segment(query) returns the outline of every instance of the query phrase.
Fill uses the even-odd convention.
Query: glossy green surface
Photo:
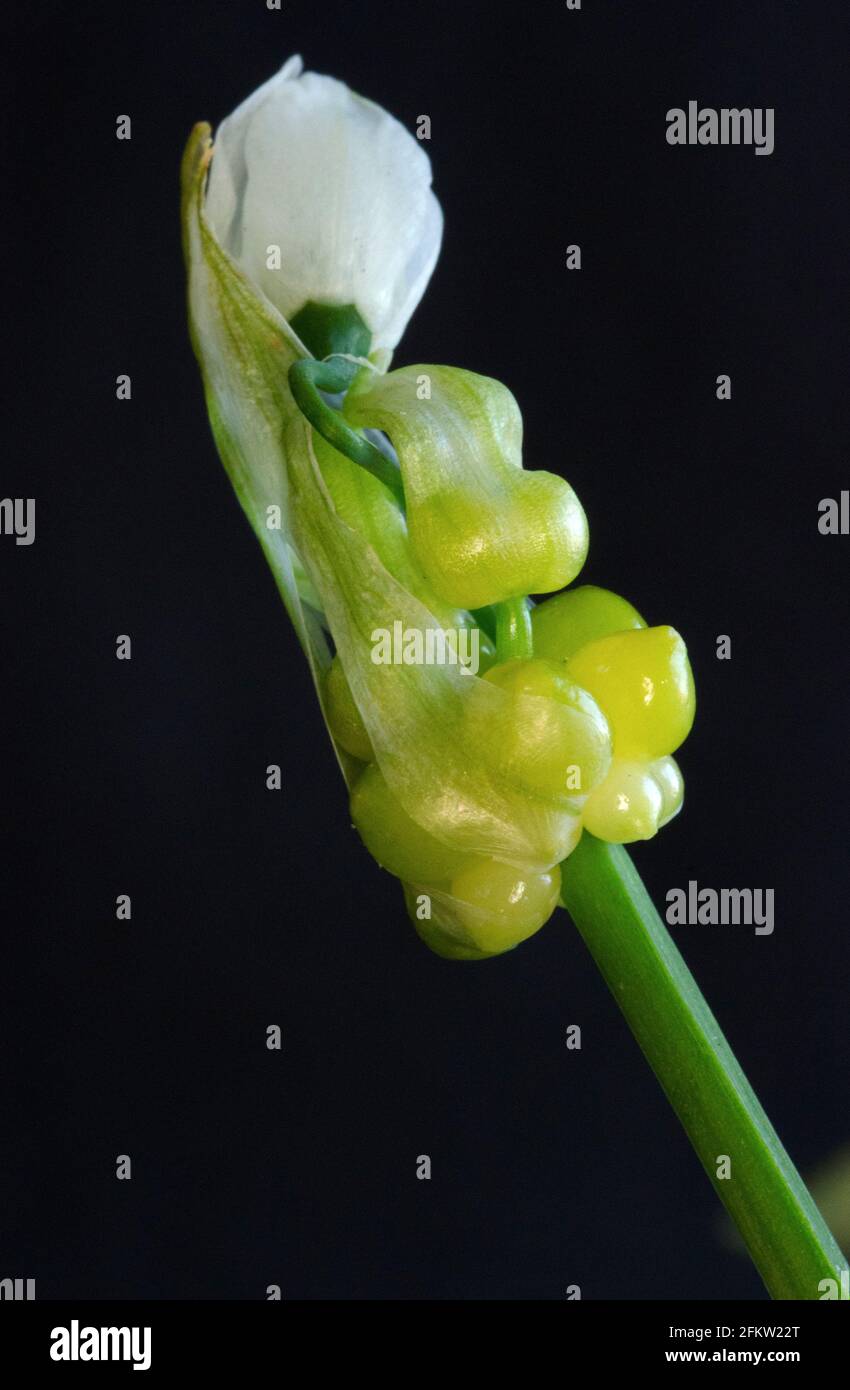
[[[573,798],[585,795],[605,777],[611,760],[611,737],[606,718],[590,694],[567,677],[563,666],[537,657],[530,659],[515,659],[492,667],[483,678],[509,696],[511,704],[507,717],[500,723],[497,742],[498,758],[511,775],[538,795],[554,798]]]
[[[469,860],[452,879],[450,893],[455,902],[457,919],[480,951],[499,953],[512,948],[539,930],[548,920],[558,903],[561,884],[560,872],[557,866],[549,872],[533,874],[495,860],[475,857]]]
[[[344,750],[363,762],[369,762],[375,757],[369,735],[353,696],[339,658],[335,656],[325,676],[326,716],[331,734]]]
[[[531,616],[535,655],[558,661],[566,661],[588,642],[626,630],[643,628],[647,625],[636,609],[624,598],[609,590],[593,585],[580,585],[545,599],[533,608]]]
[[[695,713],[694,683],[685,645],[678,633],[668,625],[620,633],[599,639],[584,646],[572,656],[566,666],[569,676],[593,695],[604,712],[612,728],[615,756],[627,759],[651,759],[675,752],[690,731]]]
[[[351,793],[350,808],[352,820],[370,854],[382,867],[395,876],[414,883],[447,884],[468,857],[444,845],[413,819],[392,792],[376,764],[370,764],[355,783]]]

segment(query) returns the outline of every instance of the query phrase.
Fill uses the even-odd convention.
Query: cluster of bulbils
[[[182,211],[191,328],[218,450],[274,574],[315,678],[351,793],[351,817],[375,860],[403,882],[413,922],[433,950],[454,958],[479,958],[509,949],[544,925],[560,897],[560,867],[585,831],[616,843],[648,838],[680,809],[684,787],[672,755],[691,727],[695,696],[684,644],[670,627],[649,627],[626,600],[595,586],[568,589],[584,565],[588,542],[586,517],[571,487],[557,475],[522,468],[522,418],[511,392],[490,378],[438,365],[388,370],[391,354],[423,292],[439,254],[442,224],[425,149],[396,120],[331,77],[307,72],[295,56],[220,124],[213,148],[209,126],[196,126],[184,154]],[[407,627],[476,632],[481,661],[477,674],[371,665],[369,631],[398,619]],[[533,606],[526,596],[556,594]]]
[[[550,473],[525,471],[518,460],[520,414],[511,394],[497,382],[454,369],[418,366],[387,374],[370,390],[352,392],[348,414],[353,423],[384,427],[399,452],[407,519],[387,493],[365,527],[385,564],[443,624],[479,626],[481,665],[464,692],[474,757],[497,763],[525,813],[530,802],[549,815],[552,864],[529,866],[458,846],[465,807],[446,796],[438,821],[429,807],[428,829],[416,817],[416,806],[402,803],[385,778],[338,654],[326,676],[326,715],[336,743],[364,766],[354,776],[350,805],[353,823],[374,860],[402,881],[411,919],[428,946],[446,957],[472,959],[503,953],[534,933],[546,922],[560,899],[560,865],[585,831],[613,843],[648,840],[681,809],[684,779],[672,755],[690,731],[695,705],[693,680],[684,641],[671,626],[649,626],[628,600],[598,586],[576,586],[533,604],[525,595],[551,592],[573,582],[586,558],[588,539],[585,515],[569,483]],[[448,412],[448,398],[466,408],[479,473],[441,468],[435,421]],[[317,458],[331,495],[344,511],[352,466],[317,438]],[[519,638],[521,654],[499,659],[499,613],[517,606],[528,636]],[[436,406],[418,406],[412,383],[436,377],[444,392]],[[489,686],[503,693],[497,703],[482,689]],[[366,490],[386,489],[369,477]]]

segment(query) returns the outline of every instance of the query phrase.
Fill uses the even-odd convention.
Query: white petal
[[[394,348],[423,293],[438,256],[442,232],[442,213],[431,189],[431,164],[421,144],[392,116],[330,77],[303,72],[296,56],[223,122],[217,133],[207,195],[206,215],[220,241],[263,293],[287,319],[309,299],[329,303],[354,303],[373,333],[373,347]],[[269,247],[280,247],[280,269],[269,269]]]

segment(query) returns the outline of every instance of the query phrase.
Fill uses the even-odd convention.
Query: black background
[[[293,51],[387,107],[410,128],[429,113],[435,188],[447,215],[443,256],[395,362],[448,361],[507,381],[525,414],[527,465],[563,471],[588,510],[592,551],[583,578],[625,592],[652,622],[671,622],[687,637],[697,680],[699,718],[681,757],[688,788],[684,815],[634,856],[658,904],[672,885],[775,887],[776,933],[758,939],[747,927],[681,927],[675,935],[771,1117],[803,1172],[850,1136],[847,887],[847,538],[819,536],[817,502],[848,487],[846,6],[750,3],[513,4],[283,2],[123,3],[37,4],[7,14],[5,340],[8,355],[1,495],[37,498],[35,545],[0,537],[2,599],[2,1213],[0,1276],[35,1276],[39,1298],[262,1298],[272,1282],[289,1298],[559,1299],[576,1282],[587,1299],[764,1298],[758,1275],[720,1240],[717,1200],[565,913],[512,955],[479,965],[448,964],[428,954],[407,922],[398,888],[360,849],[302,657],[262,558],[215,455],[186,331],[177,203],[178,158],[194,120],[220,120]],[[668,147],[664,113],[693,99],[710,106],[775,106],[776,151]],[[265,767],[281,763],[285,790],[266,791]],[[583,270],[564,270],[567,243],[582,244]],[[117,894],[132,895],[132,922],[114,920]],[[132,1155],[133,1181],[115,1180],[117,1154]],[[117,634],[132,635],[132,662],[115,660]],[[115,400],[115,377],[132,375],[132,402]],[[265,1050],[268,1024],[282,1026],[283,1052]],[[732,635],[732,661],[715,660],[717,634]],[[732,375],[732,401],[715,400],[719,372]],[[432,1156],[433,1181],[415,1179],[419,1153]],[[564,1049],[569,1023],[583,1029],[582,1051]],[[132,141],[114,138],[121,113],[132,115]]]

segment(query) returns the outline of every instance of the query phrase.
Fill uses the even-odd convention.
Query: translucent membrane
[[[575,811],[517,789],[515,779],[493,754],[514,731],[517,718],[534,717],[533,702],[525,712],[520,701],[453,664],[379,664],[373,659],[376,632],[392,630],[394,623],[425,633],[440,627],[431,611],[384,567],[374,547],[338,515],[319,470],[304,423],[295,420],[287,433],[285,444],[294,543],[320,600],[355,702],[360,711],[382,774],[408,815],[449,847],[499,858],[535,871],[547,870],[564,858],[575,842]],[[472,700],[476,707],[476,718],[468,717]]]

